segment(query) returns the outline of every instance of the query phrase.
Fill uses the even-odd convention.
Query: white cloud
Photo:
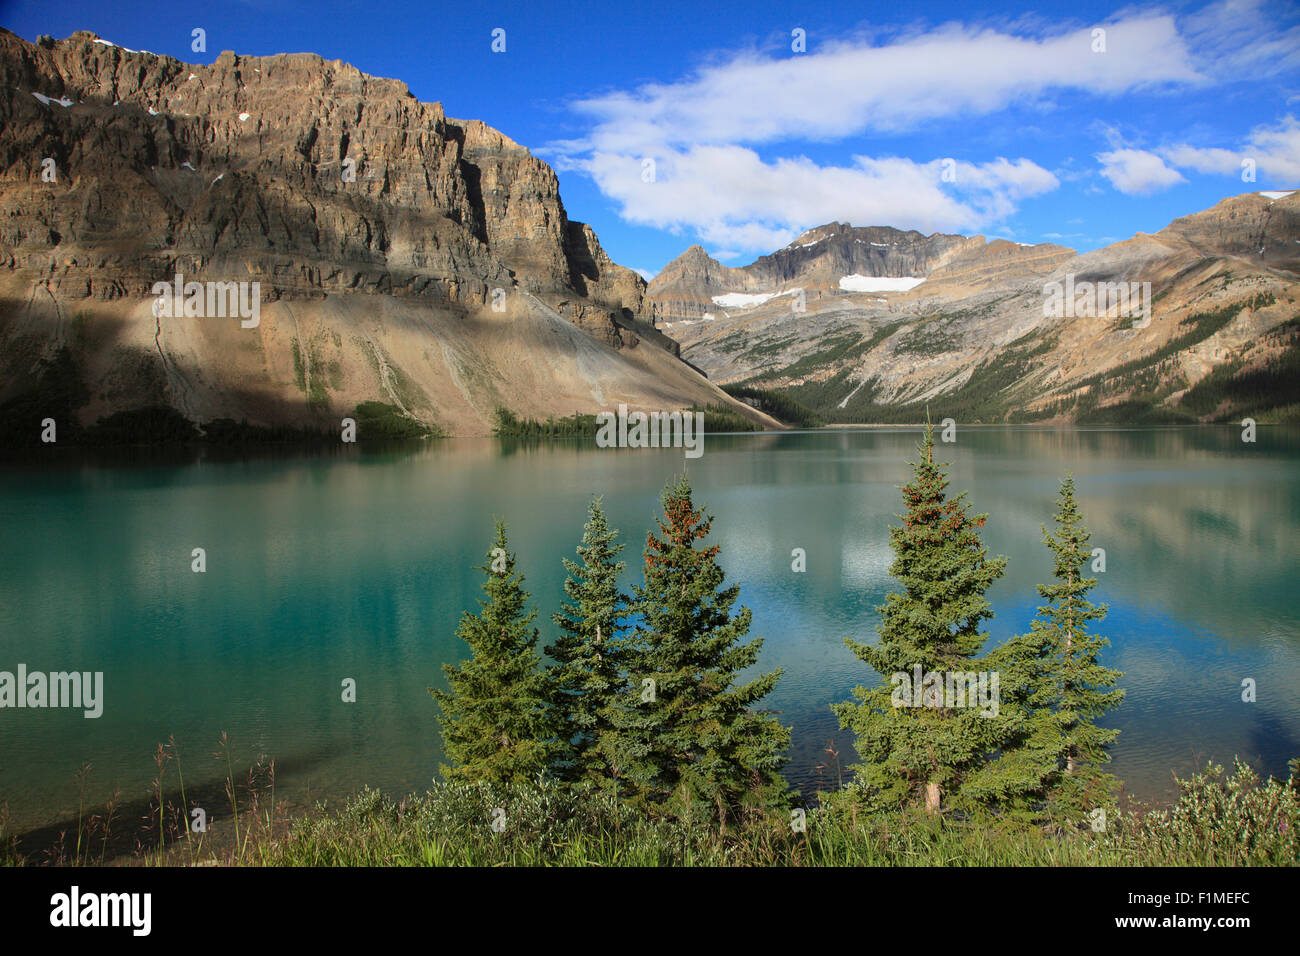
[[[642,277],[647,283],[653,280],[657,274],[657,271],[640,268],[635,268],[634,271]]]
[[[1203,173],[1234,174],[1240,170],[1241,156],[1236,151],[1219,148],[1197,148],[1184,145],[1162,151],[1166,158],[1176,166]]]
[[[1163,190],[1186,180],[1178,171],[1169,167],[1159,155],[1145,150],[1123,148],[1099,154],[1097,158],[1102,164],[1102,173],[1117,190],[1128,195],[1146,195]]]
[[[1054,90],[1072,89],[1107,95],[1120,94],[1141,86],[1202,80],[1171,16],[1135,17],[1107,25],[1107,52],[1093,53],[1090,27],[1051,37],[1033,38],[951,24],[878,47],[859,42],[827,43],[816,53],[776,58],[749,51],[698,72],[694,77],[676,83],[652,84],[579,101],[574,107],[596,123],[588,142],[592,150],[649,155],[666,144],[764,143],[802,139],[835,139],[867,131],[908,129],[929,120],[991,113]]]
[[[1300,122],[1293,116],[1287,115],[1274,127],[1259,127],[1253,130],[1242,147],[1236,150],[1220,148],[1200,148],[1182,144],[1161,152],[1174,165],[1203,173],[1230,175],[1240,175],[1243,160],[1250,159],[1254,161],[1258,179],[1288,184],[1300,183]]]
[[[920,163],[904,158],[855,157],[851,166],[821,166],[803,157],[765,161],[752,149],[734,146],[703,146],[673,151],[658,162],[655,182],[643,182],[637,158],[606,153],[594,154],[587,169],[605,194],[621,203],[623,218],[634,223],[672,230],[690,229],[708,243],[734,248],[769,251],[784,246],[810,225],[846,220],[861,225],[886,224],[928,232],[957,229],[974,229],[1013,213],[1018,200],[1055,189],[1059,183],[1052,173],[1025,159],[1012,162],[1002,158],[978,165],[963,162],[954,164],[955,182],[943,184],[944,160]]]
[[[943,179],[942,160],[859,155],[842,165],[822,165],[779,145],[799,141],[829,141],[987,115],[1020,103],[1039,103],[1064,90],[1114,97],[1138,88],[1204,82],[1171,15],[1137,15],[1107,23],[1107,52],[1093,53],[1091,27],[1037,36],[952,24],[899,36],[878,46],[864,40],[821,43],[816,52],[794,56],[750,51],[733,55],[676,82],[650,84],[580,100],[573,108],[592,123],[586,137],[551,144],[547,151],[558,168],[584,171],[619,205],[624,220],[683,233],[728,249],[771,251],[810,227],[833,220],[932,231],[981,230],[1015,213],[1019,201],[1059,187],[1057,176],[1026,158],[957,163],[955,182]],[[654,182],[642,182],[643,159],[655,159]],[[781,155],[759,154],[760,144]]]

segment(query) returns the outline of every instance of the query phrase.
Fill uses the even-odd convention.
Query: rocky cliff
[[[677,345],[655,328],[642,278],[610,261],[590,228],[567,217],[552,169],[489,125],[447,117],[439,103],[420,103],[400,81],[369,76],[348,65],[306,53],[251,58],[224,51],[210,67],[125,49],[87,32],[35,45],[0,29],[0,402],[32,389],[53,354],[67,348],[87,397],[76,413],[84,421],[140,405],[169,404],[197,422],[223,416],[266,423],[327,424],[366,400],[380,400],[458,435],[486,432],[497,404],[533,417],[593,410],[618,402],[655,409],[730,400],[676,357]],[[259,283],[261,320],[252,328],[222,317],[155,316],[153,288],[178,274],[201,283]]]

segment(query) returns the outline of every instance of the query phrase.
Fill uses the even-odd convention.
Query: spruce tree
[[[488,600],[480,600],[481,611],[476,615],[464,612],[456,634],[469,645],[471,657],[457,666],[443,664],[450,691],[429,690],[440,707],[444,753],[450,764],[439,768],[446,779],[497,783],[532,782],[547,768],[554,744],[545,697],[545,682],[536,648],[539,632],[532,625],[537,611],[525,609],[529,596],[522,588],[523,578],[516,570],[516,556],[509,551],[504,522],[497,520],[493,548],[488,552],[483,589]]]
[[[564,781],[600,784],[609,776],[605,757],[596,744],[611,731],[611,712],[615,696],[623,689],[621,620],[626,616],[627,597],[618,590],[618,579],[626,564],[616,560],[623,546],[615,543],[619,532],[609,528],[599,497],[591,503],[581,542],[576,549],[579,561],[563,560],[568,575],[563,588],[569,600],[552,617],[562,636],[545,650],[556,663],[547,669],[549,698],[559,737],[554,762],[555,775]]]
[[[1111,759],[1107,747],[1118,737],[1119,731],[1096,726],[1095,719],[1121,703],[1126,691],[1112,688],[1123,673],[1100,665],[1101,651],[1111,643],[1105,638],[1088,632],[1089,622],[1104,619],[1109,607],[1092,603],[1088,596],[1098,579],[1083,576],[1083,566],[1091,559],[1090,536],[1076,507],[1073,478],[1066,476],[1061,485],[1055,535],[1043,529],[1044,541],[1053,554],[1054,584],[1039,586],[1039,594],[1047,600],[1035,622],[1057,649],[1060,695],[1055,709],[1064,739],[1065,766],[1063,775],[1052,794],[1052,802],[1075,814],[1112,803],[1115,778],[1100,768]]]
[[[964,792],[971,800],[1017,822],[1036,824],[1045,820],[1048,793],[1058,784],[1066,756],[1066,742],[1059,717],[1055,709],[1060,697],[1060,663],[1051,633],[1036,619],[1029,633],[1015,636],[989,654],[989,666],[1000,673],[1002,735],[996,759],[975,770],[965,782]]]
[[[739,810],[783,800],[787,790],[780,773],[791,734],[774,717],[751,709],[773,690],[782,672],[778,670],[738,684],[738,673],[757,662],[762,639],[741,643],[752,622],[748,607],[732,615],[740,586],[724,587],[725,574],[717,562],[719,547],[700,543],[711,530],[712,518],[694,507],[690,485],[684,476],[666,488],[662,500],[666,518],[658,521],[659,534],[647,533],[643,584],[634,588],[633,609],[640,619],[626,652],[628,687],[619,695],[612,733],[605,744],[618,791],[636,804],[662,806],[680,817],[701,813],[723,824]]]
[[[959,805],[963,780],[982,765],[1003,732],[1003,722],[974,706],[947,706],[946,685],[950,673],[987,671],[981,652],[985,639],[979,625],[993,614],[984,592],[1005,572],[1005,557],[990,559],[978,533],[988,515],[969,515],[964,493],[948,499],[945,469],[933,460],[933,431],[928,424],[910,482],[902,488],[906,512],[899,527],[890,527],[890,544],[895,556],[889,572],[904,589],[890,594],[880,608],[879,642],[873,646],[846,638],[852,652],[881,675],[884,681],[875,688],[855,687],[853,701],[832,705],[842,727],[854,730],[860,763],[855,766],[857,789],[886,807],[922,801],[931,812]],[[906,686],[923,706],[895,706],[899,691]],[[910,687],[919,665],[925,687]]]
[[[1100,653],[1110,642],[1087,631],[1090,623],[1104,618],[1107,607],[1095,605],[1087,597],[1098,581],[1084,576],[1082,567],[1091,559],[1090,536],[1076,507],[1074,480],[1068,475],[1060,484],[1055,533],[1042,528],[1043,539],[1053,556],[1054,584],[1037,586],[1039,594],[1048,602],[1039,608],[1028,634],[1015,637],[995,653],[1003,672],[1004,705],[1024,719],[1011,738],[1003,742],[998,760],[988,768],[983,783],[989,801],[1014,816],[1035,821],[1056,817],[1078,823],[1092,809],[1113,805],[1114,778],[1099,768],[1110,759],[1106,749],[1119,732],[1095,726],[1094,719],[1121,703],[1125,691],[1112,689],[1122,673],[1099,665]]]

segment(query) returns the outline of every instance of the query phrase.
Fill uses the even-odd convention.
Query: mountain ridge
[[[589,412],[620,403],[649,410],[721,403],[763,425],[773,421],[731,399],[680,359],[678,345],[656,328],[641,276],[612,262],[588,225],[568,218],[554,171],[524,147],[481,121],[451,119],[439,103],[420,103],[400,80],[371,77],[352,66],[306,53],[247,58],[226,50],[209,66],[118,47],[87,31],[35,44],[0,30],[0,403],[41,392],[42,369],[66,347],[88,399],[74,411],[83,424],[120,411],[163,404],[198,422],[227,417],[270,425],[333,427],[362,402],[380,401],[450,434],[487,434],[499,405],[531,418]],[[159,322],[152,312],[152,288],[179,273],[195,281],[259,282],[263,320],[253,330],[219,320]]]
[[[726,267],[712,258],[697,244],[667,264],[649,284],[647,292],[654,304],[656,317],[665,322],[697,321],[714,312],[715,298],[731,293],[778,293],[792,287],[833,294],[841,290],[840,280],[850,276],[907,278],[928,277],[937,270],[984,255],[991,248],[999,258],[1017,260],[1031,258],[1019,248],[1034,249],[1036,255],[1060,257],[1075,251],[1050,244],[1027,246],[975,236],[902,230],[889,226],[854,227],[847,223],[833,222],[809,229],[783,248],[759,257],[744,267]]]
[[[718,273],[693,254],[694,272],[668,267],[647,288],[666,329],[682,342],[683,354],[721,383],[783,390],[831,421],[914,421],[929,402],[979,421],[1207,421],[1252,411],[1289,420],[1300,415],[1293,322],[1300,289],[1300,193],[1282,190],[1250,192],[1224,198],[1211,208],[1179,217],[1164,228],[1082,254],[1063,246],[946,236],[940,249],[932,244],[922,255],[850,259],[844,246],[872,242],[896,249],[900,231],[833,223],[806,231],[796,242],[740,270]],[[1073,288],[1146,293],[1147,322],[1136,315],[1050,315],[1050,287]],[[871,284],[870,276],[908,276],[925,281]],[[751,268],[774,259],[796,265],[794,269]],[[1206,408],[1210,392],[1224,399]],[[744,290],[729,287],[740,276]]]

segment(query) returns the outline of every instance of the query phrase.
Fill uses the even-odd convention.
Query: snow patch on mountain
[[[842,290],[854,292],[898,292],[907,291],[919,285],[925,281],[924,277],[879,277],[854,274],[841,277],[838,284]]]
[[[797,288],[778,293],[759,293],[755,294],[735,293],[728,293],[712,297],[713,303],[719,306],[737,308],[750,308],[761,305],[774,298],[787,295],[792,295],[801,292],[802,288]]]

